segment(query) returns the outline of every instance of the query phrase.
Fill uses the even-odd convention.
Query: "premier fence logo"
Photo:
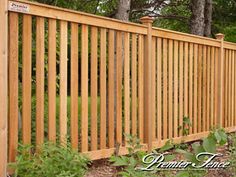
[[[9,10],[11,10],[17,12],[25,12],[25,13],[29,12],[29,5],[24,4],[16,2],[9,2]]]
[[[144,156],[142,160],[145,165],[145,167],[140,167],[136,169],[138,170],[147,171],[151,171],[170,170],[184,170],[188,168],[190,168],[194,170],[199,170],[204,169],[211,170],[224,169],[230,166],[230,162],[224,161],[220,161],[220,157],[224,155],[219,153],[202,152],[196,155],[196,157],[197,163],[182,160],[180,161],[165,161],[165,154],[153,152]]]

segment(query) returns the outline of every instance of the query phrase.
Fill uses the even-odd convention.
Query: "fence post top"
[[[143,24],[148,23],[153,23],[154,19],[152,17],[148,16],[143,16],[145,17],[140,18],[140,20]]]
[[[224,34],[220,33],[219,33],[215,35],[216,37],[216,39],[221,40],[225,39],[224,38]]]

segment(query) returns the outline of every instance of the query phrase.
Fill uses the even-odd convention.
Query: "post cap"
[[[152,17],[148,16],[143,16],[145,17],[140,18],[140,21],[143,23],[153,23],[154,19]]]
[[[224,34],[220,33],[219,33],[215,35],[216,39],[220,40],[224,39]]]

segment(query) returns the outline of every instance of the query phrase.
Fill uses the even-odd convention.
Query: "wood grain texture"
[[[189,43],[186,43],[185,41],[184,46],[184,117],[189,117],[188,112],[188,94],[189,90],[188,85],[188,72],[189,68],[188,64],[189,60],[189,56],[188,56],[189,51],[188,46],[189,48]],[[183,127],[184,129],[187,127]]]
[[[9,140],[9,146],[8,151],[9,155],[8,156],[9,162],[15,162],[17,153],[18,141],[18,110],[19,112],[18,105],[18,87],[19,89],[18,82],[18,55],[19,57],[18,50],[18,20],[18,14],[16,13],[10,13],[9,16],[9,50],[8,48],[9,54],[9,109],[8,120],[9,126],[8,124]]]
[[[169,53],[168,56],[168,89],[169,87],[168,92],[168,137],[171,138],[173,137],[173,40],[169,40],[168,53]]]
[[[107,94],[106,87],[106,29],[104,29],[102,28],[100,32],[100,110],[100,148],[102,149],[106,148],[106,92]]]
[[[203,84],[202,93],[203,91],[202,96],[203,94],[202,98],[203,96],[202,109],[202,130],[205,131],[206,131],[206,102],[207,104],[206,100],[207,93],[206,95],[206,93],[207,89],[206,91],[207,87],[206,88],[207,80],[207,68],[206,70],[207,66],[207,49],[205,45],[203,47],[203,78],[202,80]]]
[[[189,133],[192,134],[193,130],[193,126],[192,128],[193,122],[193,94],[194,96],[193,89],[193,61],[194,63],[193,56],[193,43],[190,43],[189,48],[189,102],[188,100],[189,104],[189,118],[191,125],[189,128]]]
[[[8,15],[7,11],[8,7],[8,2],[7,0],[4,0],[0,1],[0,26],[1,24],[0,33],[0,37],[1,41],[0,46],[0,99],[1,97],[0,106],[0,157],[0,161],[1,159],[0,168],[0,176],[3,177],[7,176],[7,150],[8,146],[7,142],[8,138],[7,139],[8,134],[7,127],[8,105],[7,107],[8,97],[7,99],[8,93],[8,42]]]
[[[97,117],[98,111],[97,103],[98,101],[97,97],[98,87],[98,78],[97,80],[98,74],[98,32],[98,28],[96,27],[91,27],[91,150],[97,150],[98,146],[98,130],[97,124],[98,116]],[[110,104],[108,105],[112,104],[112,101],[110,99],[110,95],[109,98]],[[110,116],[110,111],[109,112],[109,118]],[[110,59],[109,57],[109,61],[110,63]],[[110,66],[109,64],[109,68],[110,70]],[[109,134],[110,136],[110,131]],[[110,106],[109,109],[110,110]]]
[[[23,138],[22,139],[24,144],[30,144],[31,142],[31,84],[32,86],[31,80],[32,60],[31,62],[32,54],[32,17],[29,15],[23,15],[23,29],[22,54],[22,62],[23,66],[22,71],[22,134]]]
[[[130,134],[130,49],[130,34],[128,33],[124,33],[124,114],[125,134]],[[131,126],[135,129],[131,131],[134,133],[137,132],[137,126]],[[135,99],[135,105],[137,104]],[[135,65],[135,69],[136,71],[136,67]],[[136,88],[136,83],[135,86]],[[132,101],[133,103],[133,98]],[[136,117],[137,113],[135,116]],[[135,74],[136,76],[136,73]],[[133,108],[133,105],[132,106]],[[136,107],[135,108],[136,110]]]
[[[197,120],[198,133],[202,131],[202,87],[203,89],[202,84],[202,70],[203,72],[202,65],[203,50],[203,46],[201,45],[199,45],[198,56],[198,92],[197,90],[198,94],[197,93],[198,97],[198,116],[197,118],[198,122]]]
[[[78,62],[79,58],[78,47],[78,24],[74,23],[71,23],[71,66],[70,64],[71,70],[71,82],[70,80],[71,87],[70,85],[71,91],[71,104],[70,108],[71,114],[71,120],[70,122],[71,126],[70,130],[71,138],[71,144],[73,149],[78,150],[78,143],[79,145],[78,138],[78,77],[79,79],[78,72]]]
[[[183,74],[184,65],[183,58],[184,60],[183,52],[184,54],[183,45],[184,45],[183,42],[180,42],[179,47],[179,127],[177,128],[181,128],[179,130],[179,136],[182,136],[183,129],[182,131],[183,125],[183,116],[184,114],[183,109],[184,105],[183,102],[184,100],[183,95],[184,97],[183,92],[183,83],[184,77],[183,79],[184,75],[183,77],[184,72]]]
[[[60,116],[60,121],[59,125],[60,135],[60,143],[63,145],[65,145],[67,140],[66,141],[67,135],[67,39],[68,41],[67,34],[67,22],[65,21],[60,21],[60,112],[59,110]]]
[[[43,144],[44,140],[44,74],[44,69],[45,65],[44,63],[45,47],[44,42],[45,44],[44,38],[45,34],[44,36],[44,18],[40,17],[37,17],[36,20],[36,144],[38,145]]]
[[[116,67],[117,74],[116,75],[117,79],[116,77],[116,89],[117,93],[116,98],[116,114],[117,112],[116,119],[116,133],[117,143],[121,144],[122,142],[122,75],[123,77],[122,70],[122,33],[118,31],[116,33],[116,50],[117,54]]]
[[[178,76],[178,55],[179,45],[178,41],[175,40],[174,43],[174,64],[173,62],[174,66],[174,113],[173,117],[174,121],[174,137],[177,137],[178,135],[178,117],[179,119],[178,114],[178,88],[179,84],[177,83],[179,83]]]
[[[132,113],[132,135],[136,135],[137,133],[137,36],[136,34],[132,34],[132,51],[131,68],[131,86],[132,88],[131,93]]]
[[[167,101],[168,97],[167,87],[168,85],[168,72],[167,67],[168,59],[167,61],[168,57],[167,59],[168,54],[167,51],[168,53],[167,39],[163,39],[163,138],[166,139],[167,139],[168,135],[168,99]]]
[[[157,63],[156,61],[157,65],[157,109],[156,107],[157,111],[157,141],[161,141],[162,137],[162,121],[163,123],[162,114],[162,38],[157,38]]]
[[[114,146],[114,138],[115,140],[114,134],[115,136],[114,130],[115,132],[114,126],[114,122],[115,118],[114,113],[114,101],[115,91],[114,93],[115,85],[115,78],[114,74],[115,64],[114,62],[115,58],[115,34],[114,30],[109,30],[109,34],[108,41],[109,39],[108,56],[108,78],[108,98],[109,102],[108,107],[108,140],[109,148],[113,148]]]
[[[194,44],[194,66],[193,71],[194,69],[193,73],[194,71],[193,78],[194,86],[193,90],[194,94],[193,99],[193,133],[197,133],[197,125],[198,113],[198,109],[197,105],[198,101],[198,95],[197,97],[198,90],[197,92],[198,88],[198,45],[196,44]]]
[[[156,120],[157,122],[156,115],[156,90],[157,89],[153,89],[152,99],[153,99],[152,103],[151,107],[152,105],[152,115],[153,121],[152,126],[153,124],[152,131],[153,141],[156,140],[157,136],[157,124]],[[154,84],[154,88],[156,87],[156,38],[154,37],[152,37],[152,49],[153,47],[152,54],[152,84]]]
[[[48,22],[49,27],[48,42],[48,137],[49,141],[51,141],[55,142],[56,140],[56,20],[52,19],[49,19]]]
[[[82,25],[81,30],[81,52],[82,50],[81,57],[81,151],[84,152],[88,151],[88,26],[86,25]]]
[[[139,128],[139,137],[142,143],[143,141],[144,135],[143,131],[144,119],[144,66],[143,68],[144,62],[144,52],[143,54],[144,46],[144,37],[143,35],[139,35],[138,44],[138,118],[139,124],[138,122]]]

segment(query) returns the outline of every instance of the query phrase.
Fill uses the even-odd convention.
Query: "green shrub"
[[[14,177],[77,177],[84,176],[87,170],[87,165],[89,162],[88,158],[83,156],[69,147],[65,147],[57,145],[50,143],[46,143],[41,146],[39,146],[36,152],[31,146],[27,146],[19,145],[18,155],[16,163],[9,164],[11,168],[15,169]]]

